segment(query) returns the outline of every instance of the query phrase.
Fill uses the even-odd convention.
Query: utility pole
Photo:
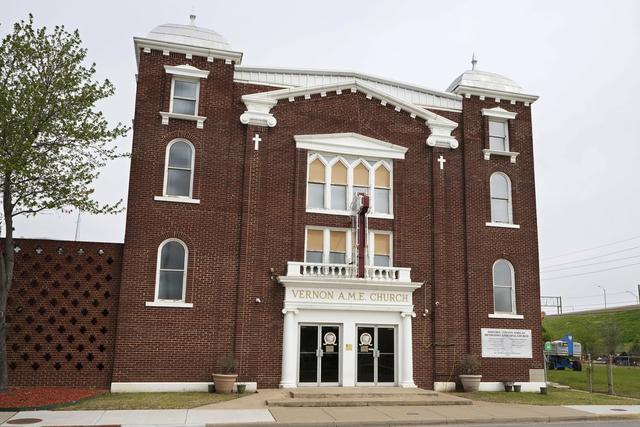
[[[630,291],[625,291],[625,292],[630,294],[637,300],[637,304],[640,304],[640,295],[637,295]]]
[[[606,291],[606,289],[605,288],[599,285],[595,285],[598,287],[602,289],[604,294],[604,307],[606,310],[607,306]]]

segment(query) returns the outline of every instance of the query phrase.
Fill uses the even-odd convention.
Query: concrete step
[[[345,389],[338,391],[327,391],[314,389],[312,390],[301,390],[299,389],[290,391],[290,396],[293,398],[312,398],[316,399],[329,398],[369,398],[392,397],[419,396],[438,396],[438,393],[434,391],[416,389],[412,389],[409,391],[399,391],[404,389],[391,388],[387,389],[365,390],[352,389],[354,390]]]
[[[347,396],[324,398],[296,397],[298,398],[268,400],[267,405],[271,407],[352,407],[375,406],[430,406],[453,405],[471,405],[473,401],[455,396],[434,396],[414,394],[414,395],[399,396],[371,397],[353,397]]]

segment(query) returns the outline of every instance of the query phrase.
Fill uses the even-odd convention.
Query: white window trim
[[[490,159],[492,155],[496,156],[500,156],[509,157],[510,159],[510,163],[516,163],[516,159],[520,152],[504,151],[488,149],[483,149],[482,151],[484,155],[484,160],[490,160]]]
[[[323,231],[323,249],[322,254],[323,264],[329,264],[330,254],[330,232],[335,231],[346,232],[346,237],[345,241],[346,245],[345,259],[346,265],[350,265],[355,264],[355,254],[353,250],[355,245],[352,234],[353,228],[313,226],[305,226],[304,249],[304,262],[307,262],[307,250],[308,230],[318,230]],[[394,256],[393,249],[393,232],[382,230],[368,230],[367,239],[365,248],[366,256],[366,266],[374,266],[375,241],[374,234],[385,234],[390,236],[389,267],[394,267],[393,260]]]
[[[196,204],[200,204],[200,199],[187,198],[178,196],[154,196],[154,200],[157,201],[168,202],[179,203]]]
[[[352,237],[351,228],[332,227],[312,226],[307,226],[305,229],[304,254],[304,262],[307,262],[307,250],[308,230],[318,230],[323,231],[323,237],[322,264],[332,264],[329,262],[330,256],[330,235],[331,231],[338,231],[346,233],[345,244],[345,265],[353,264]]]
[[[515,119],[517,113],[508,111],[500,107],[496,107],[491,109],[482,109],[482,115],[488,117],[490,121],[500,122],[504,123],[505,129],[505,151],[499,150],[494,150],[490,148],[483,149],[484,160],[490,160],[492,155],[509,157],[511,163],[516,163],[516,159],[519,154],[519,152],[510,151],[509,125],[508,121]]]
[[[198,115],[201,84],[201,79],[208,77],[210,71],[198,69],[189,65],[171,66],[165,65],[165,69],[166,73],[172,75],[170,95],[170,103],[168,112],[160,112],[163,125],[168,125],[170,118],[183,120],[196,121],[196,125],[198,129],[202,129],[206,117]],[[191,115],[173,112],[174,91],[176,79],[177,80],[197,83],[194,114]]]
[[[494,313],[488,315],[489,318],[502,319],[520,319],[520,320],[524,319],[524,315],[517,314],[499,313]]]
[[[489,227],[508,228],[515,229],[519,229],[521,225],[509,223],[490,222],[486,222],[485,225]]]
[[[188,267],[188,247],[182,240],[175,238],[170,238],[165,240],[158,246],[157,255],[156,273],[154,297],[154,301],[145,303],[146,306],[164,307],[177,307],[190,308],[194,305],[186,302],[186,291]],[[185,252],[184,263],[184,269],[182,289],[182,300],[166,300],[158,298],[159,292],[159,286],[161,255],[163,247],[170,242],[177,242],[183,246]]]
[[[492,285],[492,292],[494,311],[494,316],[503,316],[507,315],[509,316],[513,315],[518,316],[517,312],[516,301],[516,289],[515,274],[515,270],[512,263],[506,259],[500,258],[494,262],[491,269]],[[496,264],[501,261],[505,261],[510,267],[511,279],[511,287],[512,311],[510,312],[496,311],[495,306],[495,268]],[[506,286],[498,286],[502,287],[506,288]]]
[[[504,143],[505,149],[504,151],[500,150],[493,150],[489,147],[491,147],[490,137],[491,139],[490,123],[489,126],[488,133],[489,139],[488,144],[490,152],[491,151],[497,152],[510,153],[509,149],[510,145],[509,130],[508,121],[504,119],[499,119],[491,118],[488,122],[501,123],[504,128]]]
[[[369,175],[369,185],[367,190],[370,197],[371,209],[370,218],[393,219],[394,206],[393,203],[394,198],[393,179],[393,162],[385,160],[378,160],[372,167],[363,159],[356,160],[352,165],[344,156],[338,154],[324,153],[309,153],[307,157],[306,184],[306,212],[336,215],[351,216],[352,214],[350,208],[353,198],[353,171],[359,164],[363,164],[368,171]],[[339,161],[343,163],[347,168],[347,210],[337,210],[331,209],[331,168]],[[309,165],[318,158],[325,167],[324,198],[324,208],[309,208],[309,193],[308,189],[309,181]],[[375,172],[378,167],[386,167],[390,174],[389,203],[389,214],[375,212]],[[328,161],[324,158],[324,154],[335,158]]]
[[[178,202],[200,204],[200,199],[193,199],[193,186],[195,171],[194,169],[196,152],[195,147],[189,140],[182,138],[175,138],[168,143],[165,149],[165,154],[164,175],[162,196],[155,196],[153,200],[160,201]],[[189,197],[185,196],[167,195],[167,189],[168,174],[170,150],[173,145],[178,142],[185,142],[191,149],[191,161],[190,172]]]
[[[382,234],[389,235],[389,268],[394,266],[393,260],[394,256],[393,249],[393,232],[389,231],[373,230],[369,230],[368,241],[368,250],[369,266],[375,266],[374,262],[375,258],[375,234]]]
[[[490,205],[490,213],[491,221],[486,223],[487,226],[498,226],[494,224],[499,224],[504,228],[519,228],[519,226],[515,227],[510,227],[515,225],[513,221],[513,204],[512,185],[510,177],[504,172],[497,171],[491,174],[489,181]],[[493,221],[493,211],[491,202],[494,198],[492,193],[491,182],[492,178],[496,175],[500,175],[504,177],[507,182],[508,194],[508,212],[509,222],[506,223],[496,222]]]

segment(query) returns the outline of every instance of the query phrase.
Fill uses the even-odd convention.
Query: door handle
[[[316,352],[316,356],[319,357],[323,357],[323,350],[321,349],[317,349]]]

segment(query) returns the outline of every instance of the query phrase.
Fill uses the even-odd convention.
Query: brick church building
[[[500,389],[503,380],[515,380],[532,389],[538,385],[542,367],[537,230],[532,137],[531,104],[537,99],[508,78],[471,67],[443,92],[361,73],[242,66],[243,55],[214,31],[196,26],[193,15],[189,25],[164,24],[134,41],[138,72],[125,240],[123,245],[84,242],[20,241],[15,282],[8,304],[10,377],[13,384],[78,384],[108,387],[115,391],[206,390],[220,358],[232,351],[238,360],[238,381],[253,387],[391,385],[446,390],[455,387],[461,359],[467,352],[481,357],[484,390]]]

